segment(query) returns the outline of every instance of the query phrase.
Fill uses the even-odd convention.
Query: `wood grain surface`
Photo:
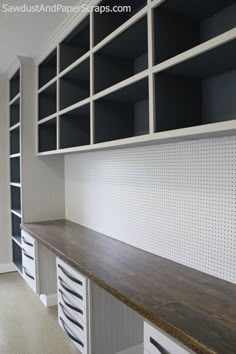
[[[76,269],[147,319],[155,325],[162,329],[197,353],[204,354],[208,353],[229,354],[236,354],[236,285],[230,283],[136,248],[69,221],[63,220],[27,224],[21,225],[23,229]]]

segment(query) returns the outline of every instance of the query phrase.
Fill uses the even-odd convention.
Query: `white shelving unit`
[[[8,74],[9,80],[9,133],[10,137],[9,156],[9,161],[10,179],[9,183],[10,195],[10,215],[13,261],[20,273],[23,271],[22,264],[22,241],[20,225],[23,222],[29,222],[47,220],[51,220],[64,217],[64,162],[61,155],[51,161],[50,157],[43,161],[39,158],[35,156],[35,149],[36,131],[35,127],[36,113],[35,87],[36,77],[36,67],[32,58],[18,57],[9,70]]]
[[[233,0],[224,0],[199,4],[193,1],[185,2],[181,0],[141,0],[131,3],[132,13],[115,15],[112,13],[81,15],[73,28],[63,30],[58,34],[57,45],[50,54],[46,51],[38,63],[38,127],[37,154],[42,155],[110,148],[163,143],[184,140],[232,135],[236,134],[236,106],[232,102],[232,93],[236,88],[235,72],[236,68],[236,23],[235,19],[236,5]],[[102,0],[101,4],[116,5],[116,0],[107,2]]]

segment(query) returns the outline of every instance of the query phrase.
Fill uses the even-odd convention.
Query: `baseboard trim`
[[[57,305],[57,294],[52,294],[48,295],[44,294],[41,294],[40,297],[40,299],[45,306],[46,307],[54,306]]]
[[[0,264],[0,274],[5,273],[12,272],[16,272],[17,270],[16,271],[16,266],[12,263],[9,263],[5,264]]]

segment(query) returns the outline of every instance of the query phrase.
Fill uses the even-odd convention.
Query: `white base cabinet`
[[[22,266],[23,276],[28,285],[31,287],[33,291],[37,294],[39,293],[39,280],[38,273],[39,275],[38,268],[38,245],[37,241],[24,231],[22,231]]]

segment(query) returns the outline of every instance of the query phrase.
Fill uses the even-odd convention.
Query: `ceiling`
[[[54,32],[63,20],[66,18],[67,14],[62,12],[56,13],[48,13],[44,12],[38,13],[4,13],[3,3],[12,6],[28,4],[26,5],[51,5],[55,4],[70,5],[74,5],[78,4],[78,0],[0,0],[0,73],[4,73],[11,65],[17,55],[33,57],[37,54],[43,44]]]

